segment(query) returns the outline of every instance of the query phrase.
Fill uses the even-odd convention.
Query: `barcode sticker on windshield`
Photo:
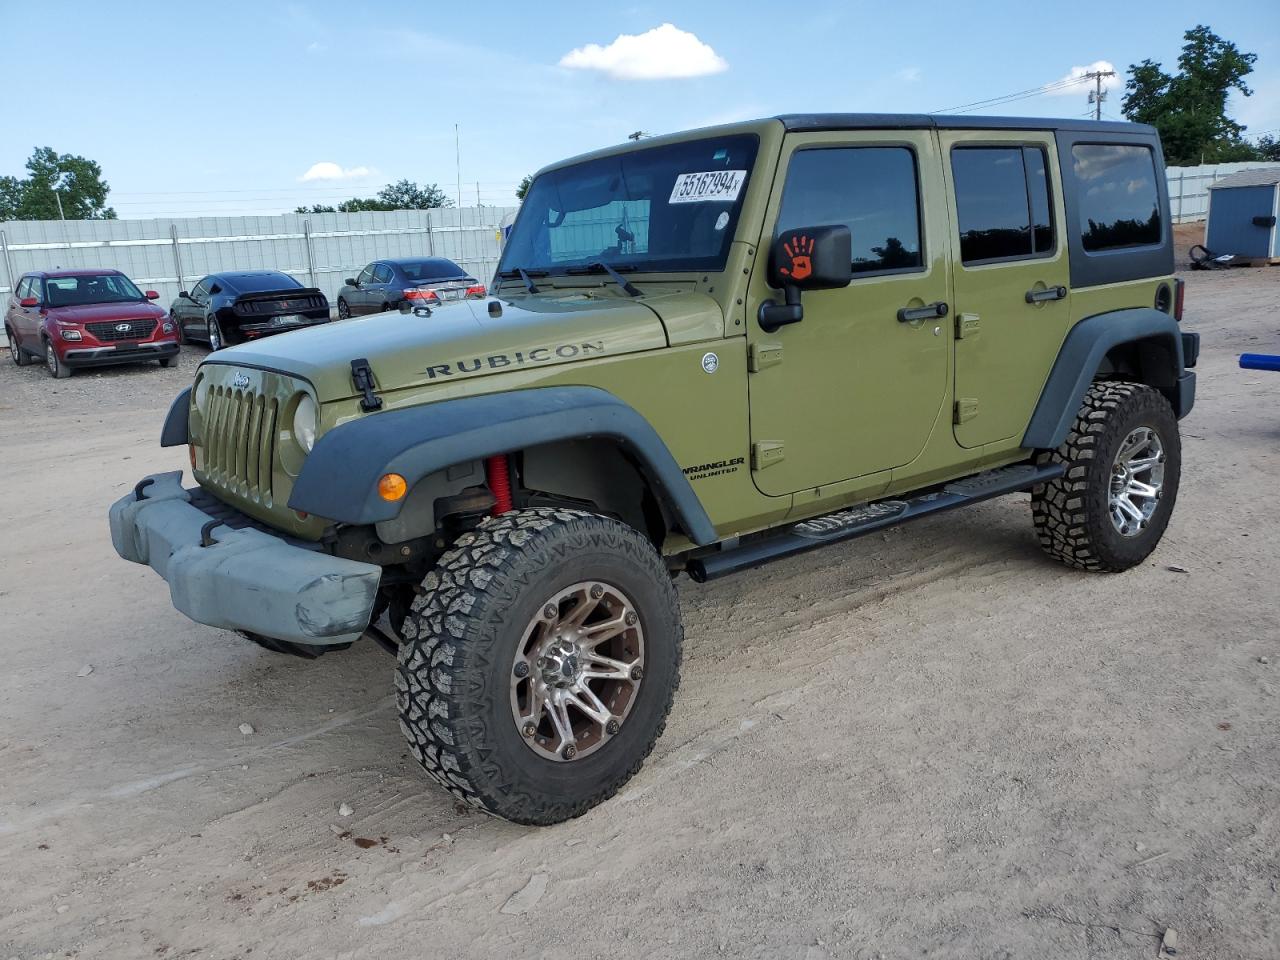
[[[736,200],[746,178],[746,170],[720,170],[718,171],[688,173],[680,174],[676,179],[669,200],[670,204],[693,202],[731,202]]]

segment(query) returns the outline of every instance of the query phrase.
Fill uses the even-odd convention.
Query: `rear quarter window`
[[[1077,213],[1082,246],[1087,253],[1121,248],[1156,245],[1162,243],[1162,225],[1154,155],[1151,148],[1138,145],[1079,143],[1072,146],[1072,172],[1076,181]]]

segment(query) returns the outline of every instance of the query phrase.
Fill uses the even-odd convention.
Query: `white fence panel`
[[[474,207],[446,210],[148,220],[87,221],[16,221],[0,224],[0,295],[9,293],[17,277],[30,270],[94,268],[120,269],[144,289],[158,289],[164,306],[206,274],[234,270],[271,269],[290,274],[305,285],[320,287],[333,304],[341,284],[374,259],[439,255],[456,261],[464,270],[488,284],[500,255],[500,222],[516,208]]]
[[[1172,218],[1175,223],[1207,219],[1209,186],[1227,175],[1243,170],[1263,168],[1267,169],[1280,168],[1280,163],[1270,162],[1237,162],[1208,165],[1166,168]]]

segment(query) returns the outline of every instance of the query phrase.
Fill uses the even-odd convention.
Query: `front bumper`
[[[181,483],[182,471],[147,476],[139,485],[142,499],[133,491],[112,505],[109,515],[112,541],[117,553],[126,560],[151,566],[169,585],[173,606],[194,621],[215,627],[247,631],[282,640],[312,645],[351,643],[361,635],[370,621],[381,573],[380,567],[341,558],[254,528],[234,529],[220,523],[207,532],[211,543],[202,547],[202,529],[220,519],[195,506]]]
[[[62,358],[64,364],[69,367],[85,367],[154,360],[176,356],[180,351],[180,345],[175,341],[158,341],[160,342],[131,344],[123,346],[83,347],[68,348],[63,351]]]

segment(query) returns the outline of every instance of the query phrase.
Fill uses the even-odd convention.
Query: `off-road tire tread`
[[[1091,385],[1063,444],[1055,450],[1040,452],[1037,464],[1061,463],[1067,467],[1063,477],[1033,487],[1031,504],[1034,527],[1041,546],[1048,555],[1073,568],[1090,571],[1120,572],[1132,564],[1119,562],[1100,549],[1091,529],[1087,509],[1087,495],[1098,448],[1104,447],[1125,413],[1133,411],[1172,412],[1165,397],[1152,387],[1143,384],[1123,381],[1096,381]],[[1100,482],[1108,483],[1110,464],[1098,463],[1104,474]]]
[[[615,794],[641,767],[664,730],[678,684],[683,642],[676,592],[660,555],[642,534],[623,523],[583,511],[560,508],[521,509],[484,520],[476,529],[462,535],[428,575],[404,623],[396,679],[396,696],[401,728],[412,753],[429,775],[459,800],[487,812],[525,825],[548,825],[576,817]],[[512,789],[485,748],[486,735],[479,683],[467,682],[489,663],[488,632],[471,611],[478,608],[501,609],[505,596],[548,562],[562,562],[579,548],[598,547],[602,538],[648,565],[673,614],[676,669],[652,736],[631,764],[592,795],[570,803],[535,797]],[[546,540],[552,528],[562,528],[570,550],[551,553]]]

